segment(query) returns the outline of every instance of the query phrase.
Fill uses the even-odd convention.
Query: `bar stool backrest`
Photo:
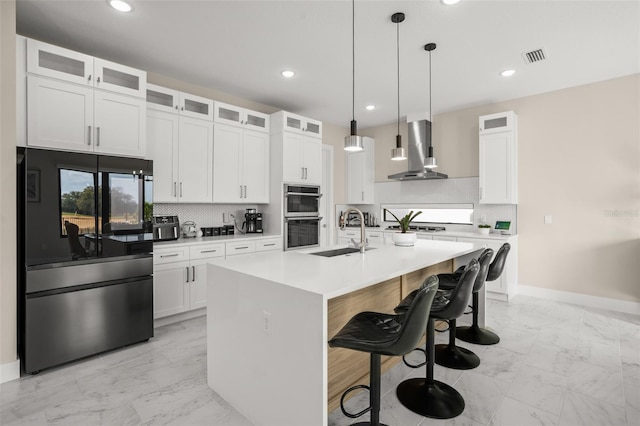
[[[500,277],[503,271],[507,256],[509,252],[511,247],[509,243],[504,243],[498,251],[494,259],[489,268],[487,276],[486,281],[493,281]]]
[[[472,259],[467,265],[456,287],[452,291],[450,296],[446,296],[450,301],[445,305],[433,312],[436,318],[447,319],[452,319],[457,318],[463,314],[468,304],[480,267],[478,262],[476,259]]]
[[[402,326],[398,336],[392,347],[387,348],[386,352],[390,355],[403,355],[413,350],[419,342],[425,332],[430,313],[432,303],[438,288],[439,281],[435,274],[426,278],[417,293],[410,306],[408,311],[402,315]]]
[[[494,252],[491,248],[486,248],[482,253],[478,259],[479,265],[479,271],[474,284],[472,292],[478,292],[483,286],[488,275],[489,270],[491,262]]]

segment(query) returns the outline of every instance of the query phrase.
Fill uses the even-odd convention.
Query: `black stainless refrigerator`
[[[18,148],[17,162],[18,256],[18,343],[22,372],[31,374],[47,368],[148,339],[153,336],[153,273],[151,220],[152,214],[152,162],[146,160],[25,148]]]

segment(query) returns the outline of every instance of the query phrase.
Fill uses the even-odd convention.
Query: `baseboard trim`
[[[5,383],[10,381],[15,380],[20,378],[20,360],[15,360],[15,361],[3,364],[0,364],[0,383]]]
[[[154,320],[154,328],[162,327],[163,326],[174,323],[206,315],[206,308],[200,308],[195,310],[169,316],[160,318]]]
[[[624,313],[636,315],[640,315],[640,303],[588,295],[544,288],[522,285],[517,285],[517,294],[526,295],[551,300],[564,302],[614,311]]]

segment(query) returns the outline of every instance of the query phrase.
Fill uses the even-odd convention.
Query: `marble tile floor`
[[[640,425],[640,317],[599,310],[518,295],[510,303],[488,300],[488,323],[502,338],[496,346],[477,346],[458,341],[459,345],[471,349],[481,357],[481,365],[474,370],[458,371],[435,366],[435,378],[455,387],[466,400],[465,411],[457,418],[444,421],[424,418],[405,409],[395,397],[395,386],[407,377],[424,377],[424,368],[413,370],[401,363],[383,375],[382,421],[390,426],[459,425],[501,425],[516,426],[539,425]],[[0,425],[200,425],[241,426],[252,424],[206,385],[205,318],[201,317],[156,329],[155,337],[148,342],[112,352],[0,385]],[[367,406],[368,393],[362,392],[346,403],[352,412]],[[329,415],[329,426],[340,426],[352,423],[338,409]],[[446,342],[448,333],[437,333],[436,342]],[[413,353],[412,358],[419,360],[419,353]]]

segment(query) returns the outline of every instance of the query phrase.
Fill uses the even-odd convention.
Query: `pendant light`
[[[399,23],[403,22],[405,18],[404,13],[394,13],[391,18],[392,22],[396,23],[397,29],[397,74],[398,104],[397,125],[396,148],[392,149],[392,160],[398,161],[407,159],[406,155],[405,150],[402,146],[400,131],[400,74],[399,51]]]
[[[431,52],[436,49],[436,43],[429,43],[424,46],[425,50],[429,52],[429,122],[432,123],[432,108],[431,104],[432,94],[431,78],[432,74],[431,67]],[[432,137],[430,133],[429,138],[430,143],[428,149],[428,155],[425,159],[424,168],[429,169],[437,168],[436,158],[433,155]],[[429,128],[429,132],[431,132],[432,124]]]
[[[350,135],[345,137],[344,151],[355,152],[363,150],[363,142],[362,137],[357,135],[357,123],[355,119],[355,0],[352,0],[352,120],[350,124]]]

